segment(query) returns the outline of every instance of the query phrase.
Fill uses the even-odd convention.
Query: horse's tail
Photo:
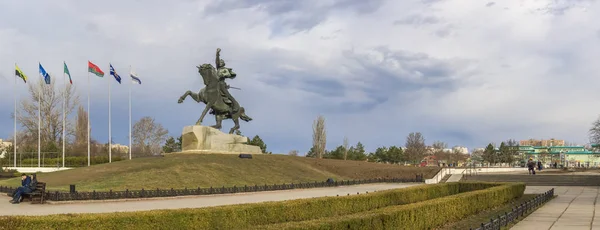
[[[244,121],[248,122],[252,120],[252,118],[245,114],[245,110],[244,107],[240,107],[239,115],[240,119],[244,120]]]

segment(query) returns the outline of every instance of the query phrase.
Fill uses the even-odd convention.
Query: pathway
[[[76,213],[99,213],[124,212],[166,209],[195,208],[248,203],[254,203],[270,201],[278,201],[339,195],[344,196],[348,194],[354,195],[361,193],[408,187],[421,184],[415,183],[397,184],[387,183],[385,184],[369,184],[349,186],[322,188],[289,190],[264,192],[234,194],[199,196],[183,197],[160,199],[128,201],[92,202],[83,203],[79,202],[57,204],[33,205],[29,203],[22,203],[17,205],[9,203],[10,197],[4,195],[0,195],[0,216],[11,215],[42,215]]]
[[[596,204],[600,192],[599,187],[553,186],[527,186],[525,193],[542,193],[554,187],[557,197],[550,201],[521,221],[511,229],[516,230],[534,229],[538,230],[547,229],[557,230],[562,229],[574,230],[583,229],[589,230],[594,229],[600,230],[600,204]]]

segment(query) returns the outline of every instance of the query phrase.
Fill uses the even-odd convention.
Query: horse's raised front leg
[[[195,94],[197,93],[190,93],[190,97],[194,98],[192,99],[199,103],[203,102],[202,101],[201,97],[201,93]]]
[[[186,98],[188,96],[192,94],[193,93],[189,90],[187,91],[179,98],[178,103],[182,103]]]
[[[203,119],[210,108],[211,108],[212,104],[213,103],[208,103],[210,104],[207,104],[201,115],[201,116],[196,123],[196,125],[201,125],[201,124],[203,120]]]

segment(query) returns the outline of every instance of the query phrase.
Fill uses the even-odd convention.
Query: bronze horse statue
[[[234,108],[237,104],[229,103],[223,95],[220,88],[220,84],[224,84],[224,79],[220,79],[218,76],[217,71],[211,64],[204,64],[200,66],[197,66],[199,72],[203,79],[205,87],[201,89],[197,94],[189,90],[186,92],[179,98],[178,103],[182,103],[189,95],[198,103],[202,102],[206,105],[200,117],[196,123],[196,125],[200,125],[210,108],[210,114],[215,115],[216,123],[213,127],[220,130],[222,127],[222,120],[227,119],[232,119],[235,125],[230,129],[229,134],[232,134],[240,128],[239,123],[239,119],[249,122],[253,119],[246,115],[244,107]]]

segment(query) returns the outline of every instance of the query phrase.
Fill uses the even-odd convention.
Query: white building
[[[467,147],[460,146],[456,146],[452,148],[452,151],[454,151],[464,154],[468,154],[469,152]]]
[[[128,153],[129,149],[130,148],[126,145],[118,144],[112,144],[112,151],[123,153]]]
[[[7,156],[7,152],[6,149],[12,146],[12,142],[7,142],[0,139],[0,158],[5,158]]]

